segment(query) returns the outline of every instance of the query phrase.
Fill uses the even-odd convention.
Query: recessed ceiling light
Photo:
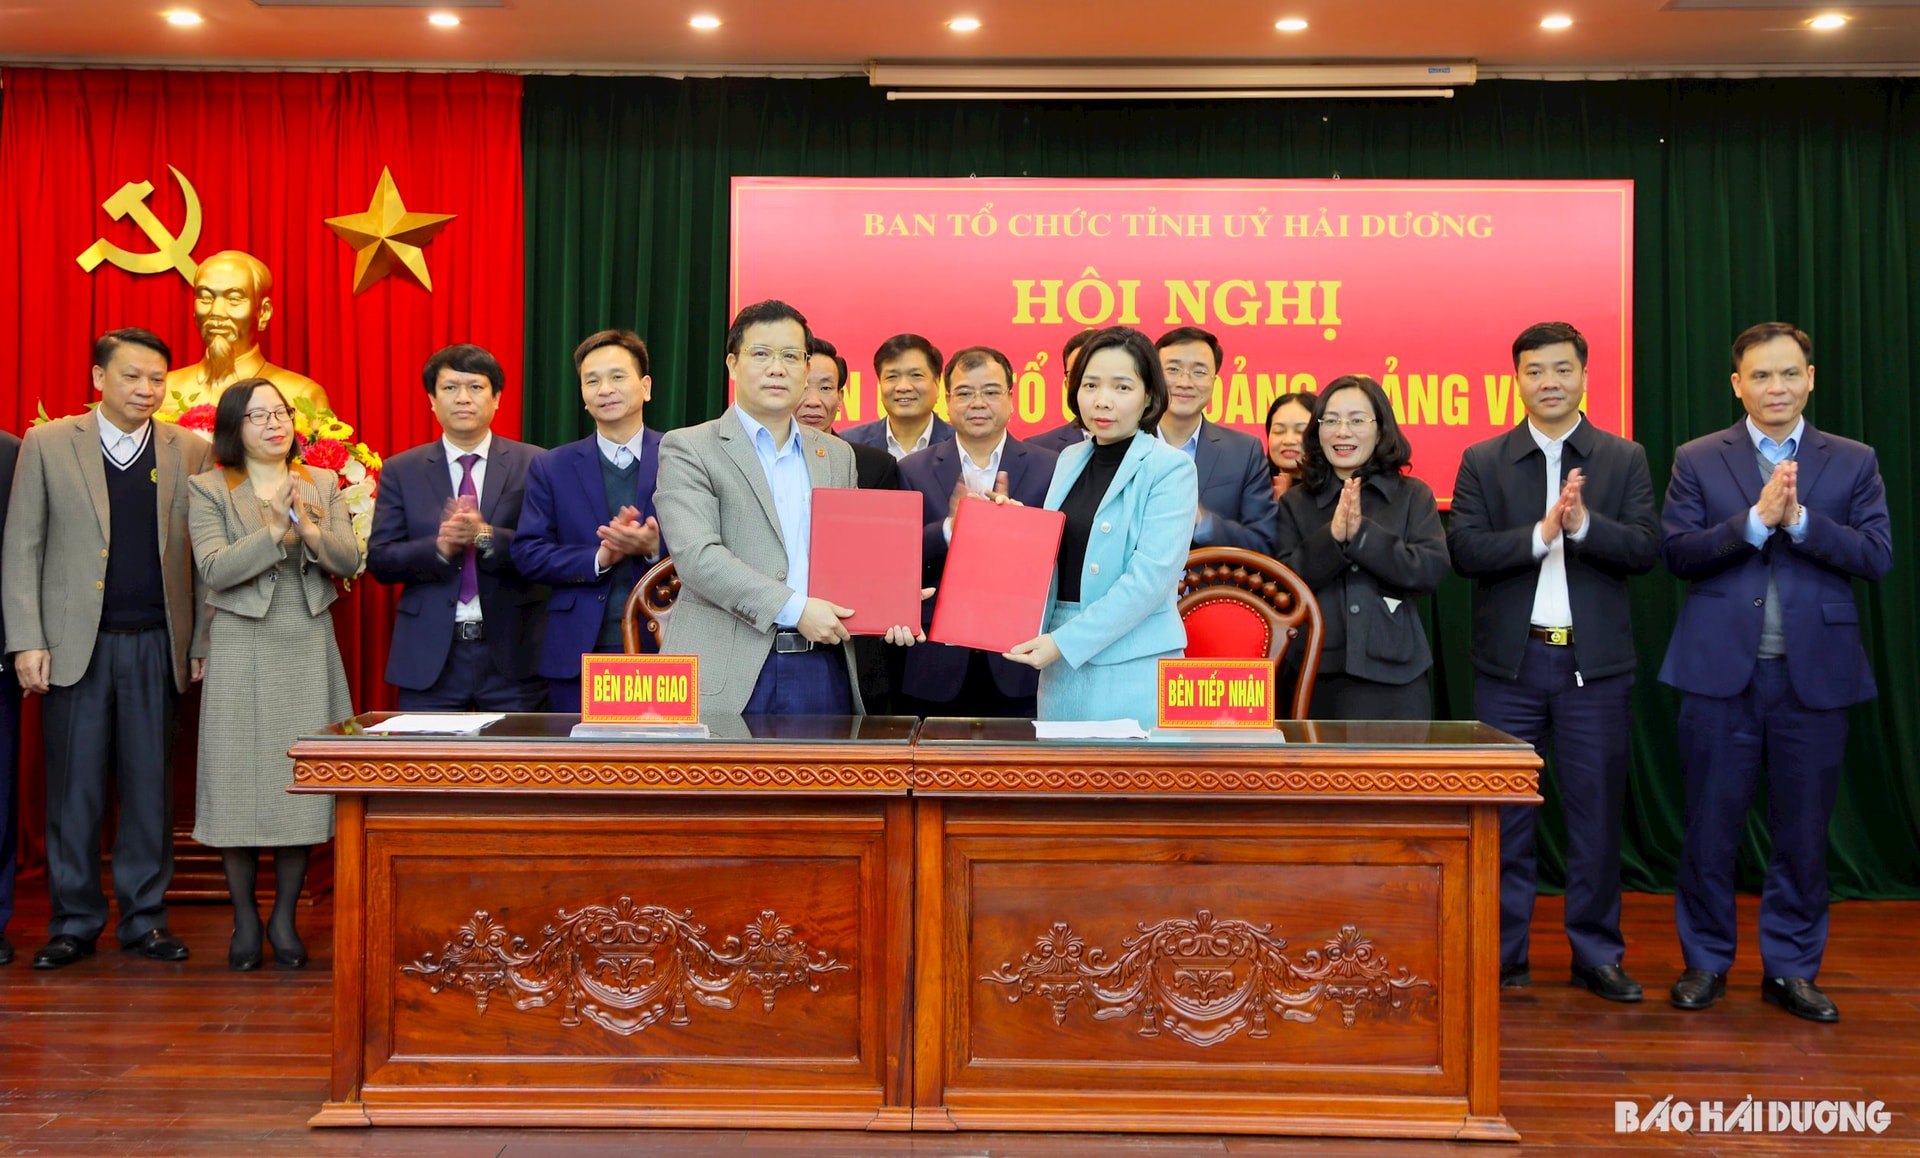
[[[964,33],[976,31],[981,27],[981,21],[971,17],[959,17],[950,21],[946,24],[952,31]]]
[[[434,13],[428,16],[429,23],[437,27],[446,28],[451,28],[459,26],[461,22],[459,17],[450,13]]]
[[[707,15],[700,15],[690,19],[688,24],[695,29],[703,31],[710,31],[718,29],[722,23],[718,17]]]
[[[1812,29],[1823,31],[1837,30],[1845,26],[1849,20],[1847,16],[1836,14],[1825,14],[1817,17],[1807,22]]]
[[[1564,15],[1558,15],[1545,18],[1539,24],[1544,29],[1554,31],[1569,29],[1573,24],[1572,18]]]
[[[195,12],[183,10],[174,10],[164,14],[165,18],[169,23],[180,26],[188,26],[197,25],[203,22],[203,18]]]
[[[1275,28],[1283,32],[1298,32],[1306,30],[1309,26],[1308,21],[1297,18],[1287,18],[1276,21]]]

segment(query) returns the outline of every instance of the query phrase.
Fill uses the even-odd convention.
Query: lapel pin
[[[821,448],[816,448],[816,456],[822,458],[826,457],[826,452]]]

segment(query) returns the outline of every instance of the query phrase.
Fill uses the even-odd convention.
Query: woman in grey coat
[[[332,801],[326,796],[289,795],[293,763],[286,753],[294,738],[354,714],[329,608],[337,596],[333,576],[352,577],[360,566],[360,550],[333,473],[299,464],[291,410],[274,384],[251,378],[227,387],[217,404],[213,458],[223,466],[191,479],[190,531],[195,560],[214,610],[199,737],[194,840],[220,849],[236,916],[228,963],[242,972],[260,967],[263,929],[254,898],[260,848],[274,849],[277,894],[265,932],[277,964],[298,968],[308,957],[294,924],[311,846],[332,836]]]
[[[1368,376],[1336,378],[1319,396],[1305,440],[1306,459],[1301,482],[1281,498],[1276,557],[1310,585],[1321,607],[1326,632],[1310,712],[1317,719],[1427,720],[1433,715],[1428,673],[1433,661],[1416,602],[1439,586],[1451,565],[1434,495],[1428,485],[1406,474],[1411,452],[1383,389]]]

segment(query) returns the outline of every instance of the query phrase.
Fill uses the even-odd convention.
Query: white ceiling
[[[498,7],[344,6],[259,6],[252,0],[0,0],[0,62],[277,66],[480,67],[533,71],[845,73],[873,60],[1478,60],[1486,73],[1562,75],[1683,72],[1920,72],[1920,3],[1796,4],[1750,0],[1748,7],[1687,10],[1656,0],[1222,0],[1187,5],[1156,0],[502,0]],[[1813,33],[1804,21],[1826,10],[1852,13],[1854,22],[1836,33]],[[168,25],[160,14],[175,7],[198,11],[205,23],[185,28]],[[453,11],[463,22],[451,31],[428,26],[428,11]],[[956,35],[943,24],[961,14],[982,20],[980,31]],[[700,33],[687,24],[699,12],[722,18],[720,30]],[[1552,13],[1575,19],[1567,32],[1545,32],[1538,22]],[[1283,34],[1272,27],[1281,16],[1308,19],[1306,32]]]

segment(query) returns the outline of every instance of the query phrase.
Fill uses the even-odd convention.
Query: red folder
[[[852,635],[882,635],[897,625],[917,626],[921,621],[923,502],[919,492],[830,488],[812,490],[808,594],[854,610],[856,614],[843,622]]]
[[[1046,600],[1052,581],[1065,520],[1061,512],[1042,508],[964,499],[960,504],[939,588],[929,639],[939,642],[1000,653],[1042,634]]]

